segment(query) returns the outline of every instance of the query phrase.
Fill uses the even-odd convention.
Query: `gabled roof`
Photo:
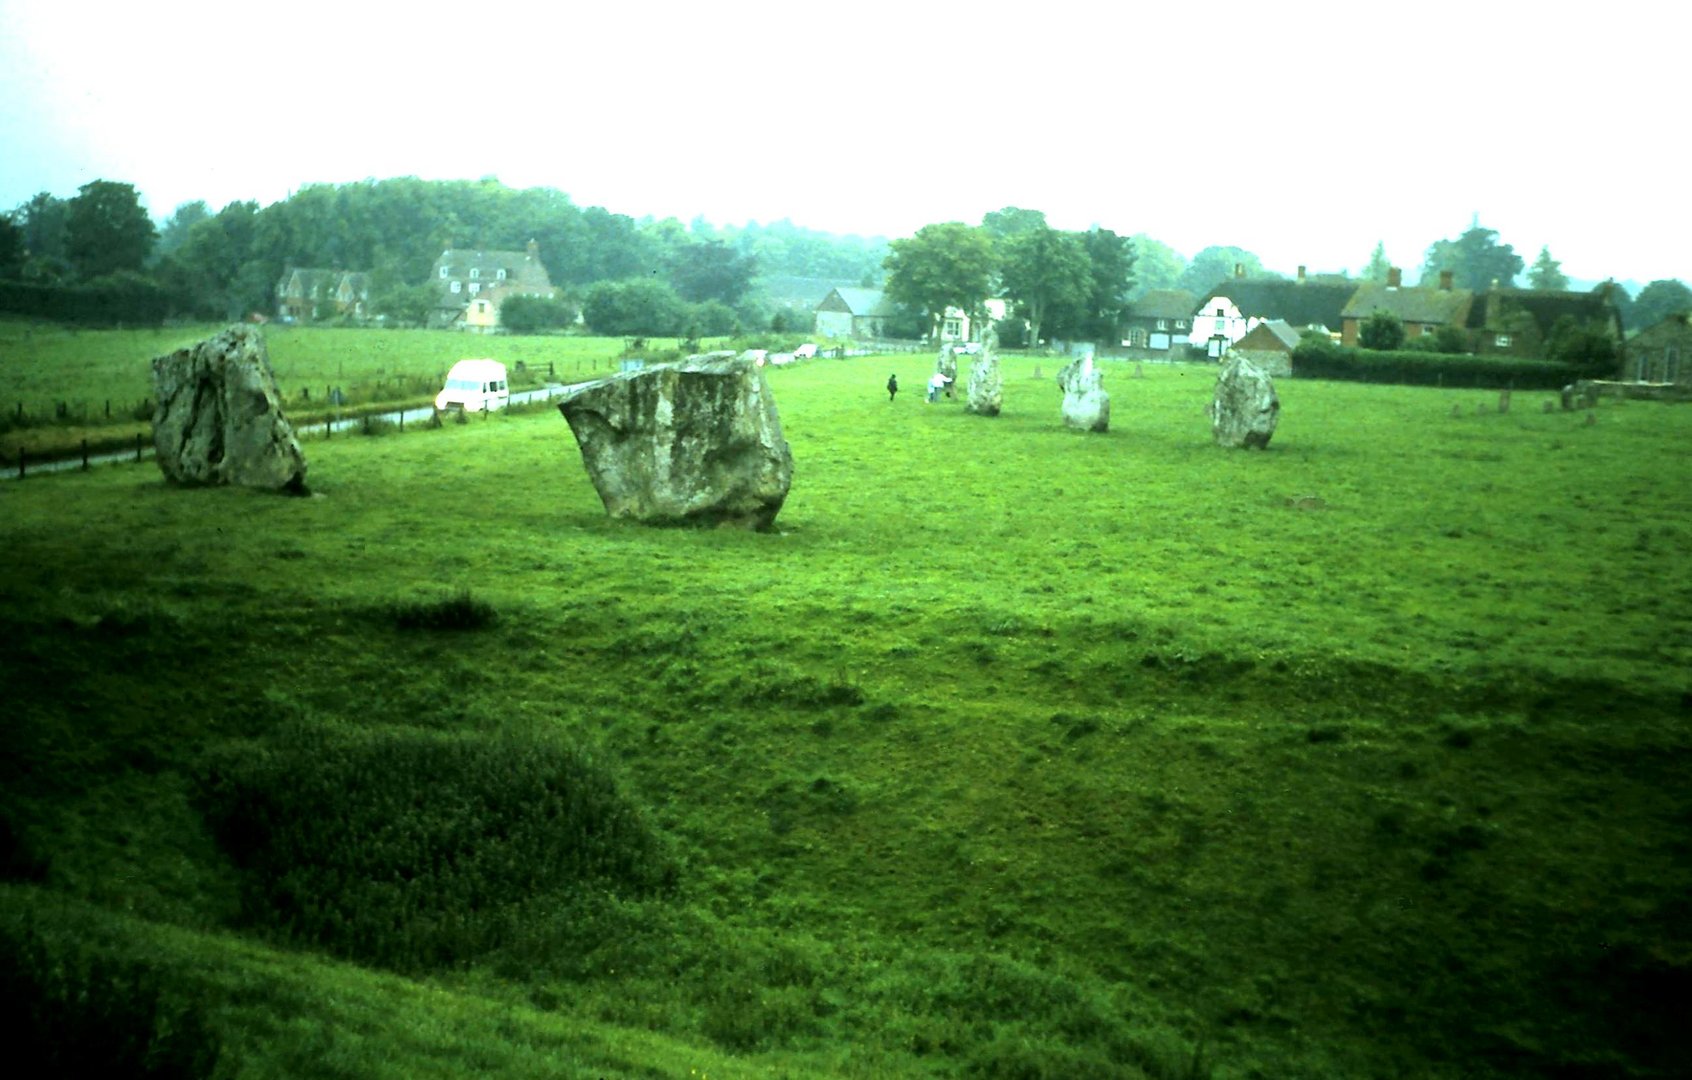
[[[1387,312],[1405,323],[1463,326],[1468,316],[1474,295],[1468,290],[1415,287],[1392,287],[1382,283],[1370,282],[1356,287],[1354,295],[1342,311],[1342,318],[1364,320],[1379,310]]]
[[[1357,287],[1351,283],[1331,283],[1309,281],[1234,278],[1221,283],[1211,290],[1194,310],[1201,312],[1207,310],[1216,298],[1224,298],[1232,302],[1246,318],[1281,319],[1295,326],[1322,326],[1335,331],[1341,326],[1341,313]]]
[[[551,288],[552,284],[535,247],[532,243],[529,251],[448,249],[436,260],[435,280],[459,279],[466,280],[471,278],[471,270],[477,270],[476,280],[499,280],[498,270],[506,270],[506,279],[518,281],[532,288]],[[440,274],[444,267],[446,275]]]
[[[884,290],[860,287],[836,287],[818,306],[818,310],[842,310],[840,306],[829,305],[831,299],[838,298],[845,311],[855,317],[872,316],[892,316],[898,314],[897,307],[887,300]]]
[[[1581,323],[1596,322],[1619,328],[1619,320],[1615,307],[1602,289],[1591,292],[1554,291],[1495,287],[1476,297],[1470,311],[1467,325],[1473,329],[1513,330],[1512,324],[1524,316],[1529,317],[1541,335],[1549,336],[1558,320],[1567,315]]]
[[[1289,351],[1296,347],[1300,341],[1302,330],[1291,325],[1283,320],[1276,319],[1261,322],[1233,346],[1237,349],[1270,348],[1277,342]]]
[[[1128,315],[1132,318],[1157,319],[1191,319],[1197,309],[1197,297],[1189,291],[1182,289],[1149,290],[1130,305]]]

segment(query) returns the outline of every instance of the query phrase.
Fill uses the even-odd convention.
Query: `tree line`
[[[901,329],[913,336],[932,331],[948,306],[976,314],[989,296],[1009,299],[1032,339],[1113,340],[1131,303],[1153,289],[1181,289],[1201,297],[1235,273],[1276,278],[1254,253],[1232,246],[1208,246],[1189,259],[1145,233],[1123,236],[1104,228],[1067,233],[1049,227],[1044,212],[1011,206],[986,214],[977,227],[951,222],[926,226],[907,240],[843,237],[780,222],[717,227],[703,220],[637,219],[598,207],[577,207],[564,193],[548,188],[512,189],[496,181],[431,181],[404,177],[340,185],[312,184],[269,206],[239,200],[214,211],[203,200],[186,203],[155,225],[131,184],[97,179],[66,199],[42,192],[0,217],[0,310],[70,318],[92,314],[113,322],[175,317],[221,320],[274,311],[276,284],[289,266],[368,272],[372,308],[402,322],[421,322],[434,300],[429,281],[436,258],[447,248],[518,249],[535,239],[548,274],[567,299],[556,305],[518,304],[509,314],[520,328],[542,329],[582,314],[592,329],[608,334],[723,334],[749,330],[808,332],[823,282],[880,285],[909,311]],[[1428,246],[1420,268],[1423,282],[1449,270],[1458,289],[1514,286],[1523,274],[1530,289],[1564,289],[1570,283],[1546,246],[1530,266],[1476,218],[1466,231]],[[1611,294],[1629,330],[1692,308],[1692,291],[1678,280],[1659,280],[1634,297],[1618,286]],[[1391,264],[1379,243],[1355,280],[1384,282]]]

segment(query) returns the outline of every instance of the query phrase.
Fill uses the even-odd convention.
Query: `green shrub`
[[[106,955],[81,942],[69,928],[44,926],[32,915],[17,913],[0,920],[0,1046],[4,1046],[7,1071],[26,1077],[154,1078],[183,1080],[214,1075],[221,1052],[221,1041],[207,1024],[196,996],[170,987],[160,974],[136,959]]]
[[[1580,371],[1567,363],[1506,357],[1452,355],[1412,351],[1381,352],[1348,348],[1307,335],[1292,353],[1292,370],[1297,377],[1391,384],[1497,389],[1557,389],[1580,377]]]
[[[203,786],[206,815],[221,845],[244,872],[243,913],[252,925],[365,962],[406,971],[462,964],[509,941],[529,914],[599,890],[646,896],[673,886],[675,868],[654,834],[604,770],[581,751],[548,741],[480,735],[448,736],[393,729],[347,735],[298,728],[278,747],[227,750],[207,763]]]

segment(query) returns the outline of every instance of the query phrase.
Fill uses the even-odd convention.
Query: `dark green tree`
[[[967,313],[979,314],[990,290],[996,265],[991,240],[983,230],[959,222],[926,225],[912,237],[892,241],[884,264],[887,274],[885,291],[891,301],[926,313],[930,337],[937,337],[947,307],[955,307]]]
[[[1384,241],[1379,241],[1372,252],[1369,260],[1362,270],[1360,276],[1363,281],[1381,284],[1385,284],[1388,280],[1391,264],[1384,249]]]
[[[2,214],[0,218],[0,280],[16,279],[21,276],[25,260],[26,250],[24,239],[24,230],[15,222],[10,214]]]
[[[995,242],[1048,227],[1045,214],[1041,211],[1024,209],[1008,205],[1000,210],[989,212],[983,216],[981,227]]]
[[[756,259],[739,254],[722,239],[685,243],[671,251],[670,259],[670,279],[678,294],[689,302],[717,301],[731,307],[741,301],[749,290],[756,271]]]
[[[573,322],[577,313],[575,306],[561,299],[535,295],[516,295],[508,297],[500,306],[499,321],[501,328],[512,334],[537,334],[565,328]]]
[[[1652,281],[1643,288],[1633,302],[1629,314],[1631,318],[1630,329],[1643,329],[1651,327],[1671,316],[1692,311],[1692,290],[1677,279],[1662,279]]]
[[[1231,246],[1212,246],[1204,249],[1195,256],[1179,280],[1178,286],[1202,298],[1217,286],[1241,273],[1246,277],[1262,278],[1268,276],[1259,258],[1250,252]]]
[[[1132,241],[1110,230],[1095,227],[1084,234],[1084,244],[1089,258],[1091,283],[1087,305],[1075,338],[1113,345],[1122,341],[1122,324],[1127,316],[1135,277],[1136,251]]]
[[[585,322],[594,333],[612,336],[653,336],[676,335],[685,331],[691,312],[688,306],[668,283],[654,278],[638,278],[628,280],[597,283],[588,290],[582,311]]]
[[[435,288],[429,285],[411,285],[393,282],[372,290],[371,305],[376,313],[399,325],[418,326],[426,325],[438,299]],[[507,306],[517,297],[513,297],[502,306],[501,314],[502,322],[508,319]]]
[[[1421,273],[1422,282],[1437,281],[1442,271],[1452,271],[1454,284],[1457,288],[1483,292],[1495,282],[1501,287],[1513,287],[1517,276],[1522,272],[1524,264],[1511,245],[1498,243],[1498,232],[1480,226],[1477,217],[1468,230],[1455,240],[1436,241],[1427,251]]]
[[[1621,357],[1619,346],[1611,330],[1607,327],[1579,322],[1571,316],[1565,314],[1556,321],[1547,341],[1546,358],[1568,363],[1576,367],[1584,377],[1599,379],[1615,378],[1619,375]]]
[[[1042,339],[1042,329],[1048,317],[1055,315],[1069,327],[1075,327],[1085,313],[1092,289],[1091,262],[1083,239],[1077,234],[1056,231],[1041,223],[1030,230],[1011,235],[997,244],[999,271],[1004,296],[1015,302],[1017,313],[1029,322],[1029,339],[1038,344]]]
[[[1530,287],[1535,290],[1553,291],[1566,290],[1569,286],[1569,279],[1562,271],[1559,262],[1552,257],[1547,246],[1543,246],[1534,264],[1528,269],[1528,279]]]
[[[153,253],[155,260],[171,254],[183,246],[193,225],[210,218],[212,214],[207,204],[202,200],[195,200],[178,206],[171,216],[160,229]]]
[[[1179,287],[1187,266],[1187,260],[1171,247],[1142,233],[1134,235],[1131,239],[1134,255],[1134,285],[1130,292],[1131,298],[1136,299],[1153,290],[1171,290]]]
[[[55,284],[70,276],[71,268],[66,256],[65,226],[68,215],[68,202],[42,191],[17,208],[12,217],[22,229],[25,257],[22,275],[26,280],[47,284]]]
[[[1405,331],[1401,320],[1391,312],[1377,309],[1364,321],[1359,330],[1359,342],[1364,348],[1383,351],[1390,351],[1398,349],[1404,344]]]
[[[97,179],[79,188],[79,194],[68,201],[65,229],[66,256],[80,279],[88,280],[124,271],[140,271],[147,261],[158,234],[131,184]]]

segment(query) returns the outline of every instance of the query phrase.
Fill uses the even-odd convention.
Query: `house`
[[[1291,354],[1299,343],[1302,331],[1283,320],[1275,319],[1259,323],[1228,350],[1229,356],[1246,359],[1270,376],[1288,376],[1292,374]]]
[[[306,321],[339,316],[361,319],[369,315],[369,287],[370,277],[369,273],[305,268],[286,268],[276,288],[278,317]]]
[[[1640,382],[1665,383],[1692,386],[1692,315],[1679,313],[1639,332],[1625,344],[1622,378]]]
[[[887,326],[900,315],[900,309],[887,298],[881,289],[854,287],[839,287],[834,289],[815,307],[815,332],[822,337],[863,339],[884,337]]]
[[[1150,290],[1131,304],[1124,319],[1122,344],[1131,348],[1162,352],[1188,344],[1197,297],[1186,289]]]
[[[448,249],[437,259],[431,280],[437,296],[431,326],[456,327],[478,332],[493,332],[498,326],[498,310],[502,301],[514,295],[538,296],[556,300],[558,293],[540,259],[537,242],[530,240],[525,251]]]
[[[1532,358],[1542,358],[1560,322],[1567,320],[1580,327],[1596,329],[1610,336],[1620,349],[1623,338],[1620,317],[1609,295],[1609,284],[1590,292],[1577,292],[1494,287],[1475,296],[1465,324],[1477,355],[1509,355]]]
[[[1237,266],[1235,277],[1216,286],[1196,306],[1190,338],[1194,345],[1202,343],[1209,357],[1218,358],[1260,323],[1277,318],[1299,329],[1320,328],[1329,333],[1338,332],[1342,322],[1341,314],[1356,290],[1355,282],[1311,279],[1300,266],[1296,280],[1244,278],[1243,267]]]
[[[1401,270],[1392,267],[1385,283],[1370,282],[1359,285],[1341,313],[1341,344],[1354,347],[1359,344],[1362,326],[1377,312],[1386,312],[1397,318],[1403,326],[1406,341],[1435,334],[1441,326],[1466,327],[1474,297],[1471,291],[1452,288],[1452,271],[1441,271],[1438,288],[1401,286]]]

